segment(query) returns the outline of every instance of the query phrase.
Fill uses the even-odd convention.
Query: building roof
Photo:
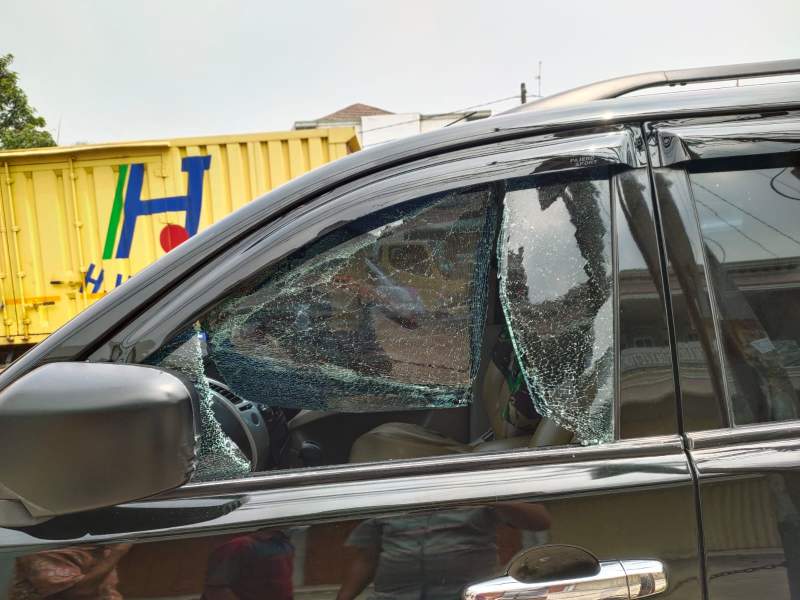
[[[360,103],[355,103],[350,105],[318,119],[318,121],[351,121],[358,120],[362,117],[366,116],[395,114],[391,112],[380,108]]]

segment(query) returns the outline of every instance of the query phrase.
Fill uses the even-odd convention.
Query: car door
[[[0,573],[9,597],[242,598],[489,598],[548,593],[555,597],[620,598],[652,596],[693,599],[702,598],[700,543],[692,473],[680,438],[663,278],[644,143],[639,124],[624,124],[542,135],[475,146],[394,166],[316,197],[238,240],[131,320],[113,327],[88,360],[146,364],[178,372],[193,382],[201,397],[201,434],[195,480],[162,496],[0,530]]]
[[[800,145],[800,115],[793,112],[756,113],[659,122],[648,125],[657,165],[654,175],[672,281],[674,314],[685,422],[693,465],[698,474],[709,599],[754,597],[800,598],[800,565],[798,561],[798,491],[800,487],[800,453],[798,449],[798,350],[800,346],[800,236]]]

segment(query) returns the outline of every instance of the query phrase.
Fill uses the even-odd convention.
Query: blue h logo
[[[124,206],[124,218],[116,258],[129,258],[137,217],[144,215],[151,215],[174,211],[186,211],[185,230],[188,238],[195,235],[198,229],[202,204],[203,173],[210,167],[211,156],[195,156],[182,158],[182,171],[188,173],[188,186],[186,195],[145,200],[141,199],[144,170],[144,164],[131,164]]]

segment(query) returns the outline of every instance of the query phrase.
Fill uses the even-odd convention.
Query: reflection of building
[[[800,259],[775,258],[766,260],[728,262],[715,268],[725,273],[728,283],[723,293],[727,323],[737,328],[758,328],[761,332],[761,349],[775,352],[776,362],[789,379],[795,391],[800,389],[800,318],[786,313],[791,310],[800,310]],[[635,397],[642,411],[648,410],[645,405],[653,406],[673,392],[671,368],[672,357],[664,329],[652,317],[664,309],[650,274],[646,269],[626,269],[621,272],[619,286],[621,311],[626,323],[621,330],[620,375],[624,389],[636,389]],[[695,324],[687,322],[688,341],[679,343],[677,349],[681,365],[681,381],[685,410],[694,410],[711,404],[697,398],[710,393],[706,356]],[[677,277],[670,271],[672,303],[676,318],[687,313],[684,296]],[[775,311],[776,306],[784,307],[782,311]],[[627,330],[636,333],[627,337]]]
[[[299,130],[349,126],[355,127],[360,144],[364,147],[432,131],[457,122],[471,121],[486,118],[492,114],[490,110],[477,110],[436,114],[406,113],[395,113],[361,103],[356,103],[314,120],[296,121],[293,128]]]
[[[780,332],[780,338],[770,334],[770,341],[781,358],[785,367],[797,367],[797,374],[791,374],[796,390],[800,388],[800,319],[783,319],[778,323],[771,323],[775,318],[774,305],[778,294],[786,297],[777,304],[800,307],[800,259],[779,258],[767,260],[728,262],[721,267],[733,285],[734,289],[742,294],[737,300],[747,303],[767,332]],[[624,365],[626,350],[638,349],[653,354],[652,349],[660,349],[657,353],[665,361],[669,361],[668,342],[661,333],[664,329],[654,326],[651,336],[640,334],[648,331],[648,325],[652,320],[651,316],[661,310],[661,302],[653,286],[651,274],[646,269],[623,270],[620,281],[621,302],[625,302],[626,318],[637,322],[631,329],[637,331],[637,337],[632,339],[621,338]],[[690,356],[695,356],[699,365],[703,360],[700,345],[696,341],[686,344],[684,360],[692,361]],[[681,302],[679,281],[670,273],[670,283],[674,303]]]

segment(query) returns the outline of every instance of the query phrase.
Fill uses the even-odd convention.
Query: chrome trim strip
[[[800,422],[791,422],[754,424],[726,429],[692,433],[687,434],[691,456],[701,479],[735,476],[762,476],[768,472],[791,470],[800,468]]]

